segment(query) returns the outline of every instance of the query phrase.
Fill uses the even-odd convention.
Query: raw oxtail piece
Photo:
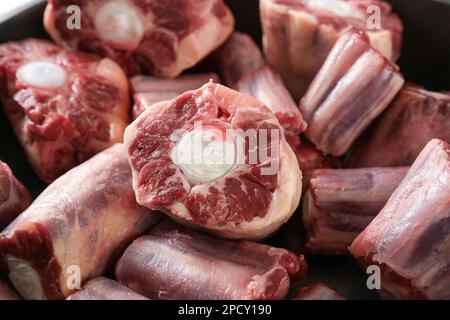
[[[351,26],[366,32],[372,45],[391,61],[395,61],[400,55],[401,45],[403,34],[403,25],[398,16],[392,12],[391,6],[386,2],[374,0],[354,1],[332,0],[261,0],[260,5],[264,50],[267,60],[281,75],[286,85],[297,101],[301,98],[319,70],[341,33]]]
[[[193,66],[222,44],[227,39],[234,29],[234,17],[229,9],[222,0],[98,0],[94,1],[76,0],[72,1],[58,0],[49,0],[45,13],[44,20],[45,27],[55,42],[66,47],[78,50],[84,50],[110,57],[124,67],[129,75],[145,73],[170,77],[176,77],[184,70]],[[80,27],[77,27],[75,18],[67,13],[75,5],[79,6],[81,15]]]
[[[383,114],[359,140],[351,152],[345,164],[350,167],[387,166],[407,166],[412,164],[418,155],[428,142],[433,139],[439,139],[450,142],[450,94],[431,92],[417,86],[408,83],[400,92],[394,101]]]
[[[298,206],[301,194],[301,174],[295,154],[285,140],[282,129],[272,112],[256,99],[223,86],[211,82],[197,90],[188,92],[171,101],[154,105],[146,111],[126,129],[125,138],[129,161],[133,171],[133,184],[138,203],[149,208],[161,211],[183,224],[196,227],[223,237],[245,239],[262,239],[273,233],[289,219]]]
[[[254,41],[248,34],[239,32],[234,32],[226,42],[215,52],[214,57],[224,83],[227,87],[232,87],[246,74],[265,66],[266,63],[260,49]]]
[[[158,215],[137,204],[132,187],[132,176],[123,145],[117,144],[92,158],[81,165],[71,170],[51,184],[21,215],[0,234],[0,254],[2,261],[9,271],[9,278],[21,295],[27,299],[62,299],[73,293],[80,279],[81,284],[90,279],[102,275],[109,266],[121,255],[122,251],[132,240],[141,235],[159,219]]]
[[[282,299],[287,295],[292,280],[304,278],[308,266],[303,256],[298,256],[289,251],[253,242],[218,239],[192,230],[179,228],[165,224],[157,227],[149,234],[134,241],[127,249],[116,266],[116,275],[119,281],[133,290],[151,299],[176,300],[239,300],[243,299],[247,300]]]
[[[0,96],[3,100],[6,113],[24,149],[33,168],[42,180],[50,182],[80,163],[123,139],[123,133],[129,119],[129,98],[128,81],[122,69],[110,59],[79,53],[64,51],[47,40],[30,39],[17,42],[11,42],[0,45],[0,85]]]
[[[8,165],[0,161],[0,231],[2,230],[31,204],[31,196],[23,185],[16,179]]]
[[[0,279],[0,301],[7,300],[21,300],[21,299],[13,290],[13,289],[8,286],[5,282]]]
[[[134,120],[148,108],[157,103],[173,99],[187,91],[198,89],[211,80],[217,83],[221,82],[216,74],[196,74],[194,75],[182,75],[174,79],[168,79],[152,76],[136,76],[131,79],[131,87],[134,100],[134,104],[132,112],[133,118]]]
[[[147,298],[133,291],[127,287],[113,280],[104,277],[101,277],[90,280],[82,288],[67,298],[67,300],[148,300]]]
[[[409,167],[397,167],[395,168],[373,168],[338,170],[324,169],[314,171],[306,194],[303,201],[303,219],[306,232],[306,248],[310,253],[330,255],[349,254],[348,249],[354,240],[370,223],[386,204],[392,194],[402,181],[408,172]]]
[[[300,168],[302,172],[303,178],[303,190],[304,192],[309,185],[309,182],[314,170],[319,169],[336,169],[341,168],[341,162],[339,158],[329,157],[331,156],[326,156],[321,152],[316,149],[315,146],[303,139],[298,147],[294,149],[295,154],[296,153]]]
[[[450,276],[449,272],[450,262],[450,145],[443,141],[435,139],[429,142],[413,164],[408,174],[389,200],[384,208],[364,231],[352,244],[350,251],[363,267],[378,265],[381,270],[381,287],[396,299],[450,299]]]
[[[293,149],[300,145],[300,134],[305,130],[307,126],[301,114],[297,105],[284,85],[279,75],[267,66],[257,45],[248,35],[236,31],[227,42],[217,51],[216,56],[221,73],[226,85],[236,90],[254,97],[265,104],[275,115],[285,131],[286,138]]]
[[[404,84],[404,80],[396,65],[392,64],[370,45],[369,38],[362,32],[352,29],[343,34],[336,43],[325,62],[300,103],[300,110],[308,124],[308,128],[305,135],[320,151],[337,157],[346,153],[352,144],[364,130],[370,125],[373,120],[385,110]]]
[[[335,291],[324,284],[311,285],[313,286],[304,287],[300,289],[297,296],[294,300],[347,300],[343,296]]]

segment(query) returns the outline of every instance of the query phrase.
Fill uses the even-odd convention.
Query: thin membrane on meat
[[[393,194],[385,206],[366,229],[354,241],[350,249],[352,254],[364,268],[373,265],[379,266],[381,270],[381,287],[393,297],[400,299],[450,299],[450,231],[450,145],[442,140],[434,139],[427,144],[412,166],[408,174]]]
[[[301,279],[305,276],[307,265],[303,256],[298,256],[286,250],[252,242],[218,239],[198,232],[164,224],[156,227],[151,233],[136,240],[131,244],[120,259],[116,266],[116,275],[119,281],[133,290],[151,299],[166,300],[275,300],[285,298],[289,290],[292,281]]]

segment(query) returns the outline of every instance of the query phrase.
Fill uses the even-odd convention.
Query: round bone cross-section
[[[202,229],[222,237],[241,239],[263,239],[275,231],[289,219],[299,204],[302,176],[294,153],[285,140],[281,127],[271,111],[257,100],[211,81],[200,89],[188,92],[171,101],[156,104],[149,108],[125,130],[125,140],[133,173],[133,183],[137,199],[141,205],[164,212],[180,223]]]

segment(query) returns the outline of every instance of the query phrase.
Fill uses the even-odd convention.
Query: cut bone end
[[[187,133],[183,137],[177,144],[172,153],[172,161],[180,167],[186,177],[191,183],[200,184],[211,182],[216,180],[228,173],[236,163],[237,159],[237,148],[234,140],[229,137],[224,137],[222,129],[211,127],[209,128],[195,129]]]
[[[45,297],[40,278],[39,274],[36,271],[26,260],[20,259],[10,255],[7,255],[5,259],[9,270],[9,277],[14,286],[17,290],[25,299],[30,300],[45,300]]]
[[[59,87],[63,85],[66,81],[66,73],[64,69],[56,64],[51,62],[45,61],[33,61],[23,65],[18,69],[16,74],[17,78],[23,81],[32,86],[45,89],[54,89]]]
[[[94,21],[95,28],[100,38],[119,49],[135,49],[139,44],[144,34],[144,24],[140,16],[138,9],[130,4],[119,1],[110,1],[103,5],[97,12]]]

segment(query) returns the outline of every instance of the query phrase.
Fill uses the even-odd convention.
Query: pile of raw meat
[[[352,255],[363,268],[379,268],[381,297],[393,299],[450,299],[450,94],[426,90],[405,80],[395,60],[400,56],[403,31],[402,23],[389,4],[378,0],[260,0],[260,13],[263,32],[263,51],[248,34],[234,32],[234,16],[223,0],[121,0],[69,1],[81,10],[79,26],[69,12],[68,1],[49,0],[43,22],[54,43],[44,39],[28,39],[0,44],[0,97],[6,114],[36,174],[49,185],[34,201],[6,164],[0,161],[0,299],[129,299],[345,299],[342,295],[321,283],[305,287],[301,281],[308,274],[305,256],[261,243],[296,215],[302,217],[307,238],[297,237],[309,255]],[[205,73],[192,73],[193,66]]]

